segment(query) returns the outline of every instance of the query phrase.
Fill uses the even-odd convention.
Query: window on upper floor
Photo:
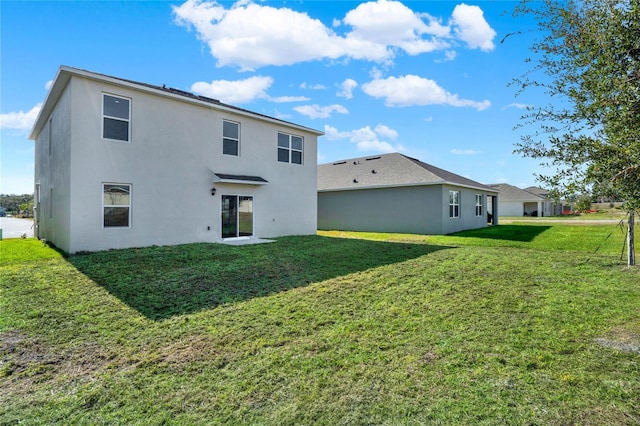
[[[240,123],[224,120],[223,121],[223,154],[237,156],[239,155],[240,131]]]
[[[460,191],[449,191],[449,218],[458,218],[460,214]]]
[[[131,116],[130,99],[103,93],[103,116],[102,135],[104,139],[108,139],[127,142],[130,142],[130,126]]]
[[[105,183],[103,186],[103,227],[107,228],[116,227],[130,227],[131,211],[131,184],[110,184]]]
[[[478,216],[482,216],[483,214],[483,195],[481,194],[475,194],[475,215]]]
[[[295,164],[303,164],[303,137],[278,132],[278,161]]]

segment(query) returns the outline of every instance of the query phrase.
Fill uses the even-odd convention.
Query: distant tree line
[[[12,195],[4,194],[0,194],[0,207],[6,210],[6,213],[16,215],[21,214],[25,216],[31,216],[33,213],[33,194]]]

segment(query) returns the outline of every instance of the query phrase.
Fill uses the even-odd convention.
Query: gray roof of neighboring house
[[[499,201],[506,201],[539,202],[545,199],[544,197],[508,184],[491,184],[489,186],[500,192],[499,193]]]
[[[533,186],[531,186],[524,189],[524,190],[532,193],[546,199],[549,198],[549,191],[539,187]]]
[[[318,166],[318,192],[329,191],[350,190],[406,186],[417,186],[441,184],[448,184],[491,192],[497,192],[496,190],[480,183],[422,162],[416,159],[397,153],[375,155],[332,162]]]

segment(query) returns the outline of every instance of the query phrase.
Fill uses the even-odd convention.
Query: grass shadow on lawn
[[[531,242],[539,235],[552,228],[551,226],[537,225],[497,225],[488,227],[458,232],[457,233],[449,234],[450,236],[476,238],[526,242]]]
[[[449,247],[423,244],[412,244],[310,236],[279,238],[276,243],[239,246],[216,244],[196,244],[107,251],[71,256],[67,258],[76,268],[112,294],[148,318],[155,320],[164,320],[176,315],[187,314],[229,303],[241,301],[303,286],[360,271],[413,259]]]

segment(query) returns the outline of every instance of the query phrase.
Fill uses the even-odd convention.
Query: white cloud
[[[287,65],[324,58],[335,59],[345,56],[360,59],[379,61],[387,59],[390,55],[385,46],[378,45],[369,41],[345,38],[337,35],[319,20],[311,18],[308,14],[297,12],[288,8],[279,8],[240,1],[227,10],[216,1],[189,0],[178,7],[173,7],[177,22],[188,27],[194,27],[200,39],[207,43],[213,56],[218,60],[217,66],[234,65],[238,66],[243,70],[252,70],[265,65]]]
[[[458,155],[477,155],[481,153],[482,152],[474,150],[468,149],[451,149],[450,152],[451,154]]]
[[[324,129],[325,137],[330,140],[336,140],[348,138],[351,134],[348,132],[340,132],[337,128],[327,125],[325,125]]]
[[[41,109],[43,103],[39,103],[30,110],[26,112],[22,111],[5,113],[6,114],[0,114],[0,129],[12,129],[16,130],[27,131],[31,129]]]
[[[448,50],[444,52],[444,57],[439,59],[434,60],[437,63],[442,63],[452,61],[457,57],[457,52],[453,50]]]
[[[423,35],[432,36],[447,36],[449,32],[448,28],[441,25],[433,18],[428,15],[422,15],[417,14],[400,2],[385,0],[377,0],[379,1],[362,3],[346,14],[343,22],[353,28],[346,38],[371,42],[381,46],[397,47],[412,55],[439,50],[449,47],[449,43],[443,40],[432,37],[424,40]],[[426,18],[428,23],[423,22],[422,16]]]
[[[205,96],[215,98],[227,103],[236,104],[240,104],[249,102],[256,98],[269,98],[265,91],[274,83],[272,77],[256,76],[242,80],[233,81],[223,80],[215,80],[210,83],[202,82],[196,82],[191,86],[191,90],[196,93]]]
[[[464,99],[460,99],[457,94],[451,94],[437,84],[435,81],[414,75],[407,75],[400,77],[391,77],[384,79],[376,79],[364,84],[362,87],[363,91],[372,97],[385,99],[385,105],[395,107],[434,105],[447,105],[459,107],[471,107],[480,111],[486,109],[491,105],[488,100],[480,101],[476,101]]]
[[[303,89],[316,90],[323,90],[327,87],[321,84],[310,85],[305,82],[302,82],[299,87]]]
[[[273,102],[278,103],[300,102],[305,102],[310,100],[310,98],[303,96],[282,96],[278,97],[269,97],[268,99]]]
[[[483,51],[492,51],[495,47],[493,40],[497,33],[490,26],[484,18],[483,10],[480,7],[467,5],[463,3],[456,6],[453,12],[451,21],[454,28],[454,33],[467,44],[469,48],[474,49],[478,48]]]
[[[372,151],[376,152],[389,153],[396,152],[399,150],[395,148],[389,143],[376,140],[367,140],[356,143],[356,145],[359,151],[371,152]]]
[[[284,120],[287,120],[291,118],[291,114],[285,113],[283,113],[278,110],[274,110],[273,114],[272,112],[273,117]]]
[[[520,103],[512,103],[503,108],[503,110],[510,108],[523,109],[531,108],[532,106],[532,105]]]
[[[244,70],[251,70],[268,65],[289,65],[301,62],[324,59],[355,59],[386,63],[392,60],[399,51],[412,55],[443,50],[450,51],[456,43],[455,35],[464,41],[468,47],[492,50],[495,32],[484,19],[482,10],[478,6],[457,5],[450,20],[451,25],[443,25],[440,20],[425,13],[416,13],[400,2],[391,0],[379,0],[362,3],[347,13],[342,20],[334,19],[331,28],[306,13],[298,12],[286,7],[277,8],[263,3],[256,4],[249,0],[241,0],[228,8],[214,0],[188,0],[180,6],[173,6],[176,22],[188,28],[194,28],[199,38],[208,45],[212,56],[216,58],[218,66],[237,66]],[[452,53],[447,53],[445,58],[453,58]],[[342,34],[336,33],[340,29],[344,30]]]
[[[355,80],[351,79],[346,79],[341,83],[340,88],[341,88],[336,95],[339,97],[342,97],[346,99],[351,99],[353,96],[352,91],[353,93],[353,89],[358,86],[358,84]]]
[[[322,106],[315,104],[311,105],[305,105],[292,108],[299,113],[308,117],[312,119],[321,118],[326,118],[330,117],[332,113],[348,114],[349,112],[346,108],[340,105],[336,104],[331,105],[327,106]]]
[[[53,80],[50,80],[45,83],[45,90],[47,90],[48,91],[51,87],[53,83]]]
[[[379,124],[375,127],[375,132],[379,135],[391,139],[395,140],[398,136],[398,132],[396,130],[392,129],[385,125]]]
[[[346,139],[355,144],[358,150],[368,152],[372,151],[385,153],[402,151],[406,148],[399,144],[394,146],[389,142],[382,140],[385,137],[393,136],[390,139],[395,139],[398,135],[396,131],[384,125],[378,124],[373,131],[369,126],[350,131],[340,131],[334,127],[326,125],[324,129],[325,135],[329,140],[337,140]]]

